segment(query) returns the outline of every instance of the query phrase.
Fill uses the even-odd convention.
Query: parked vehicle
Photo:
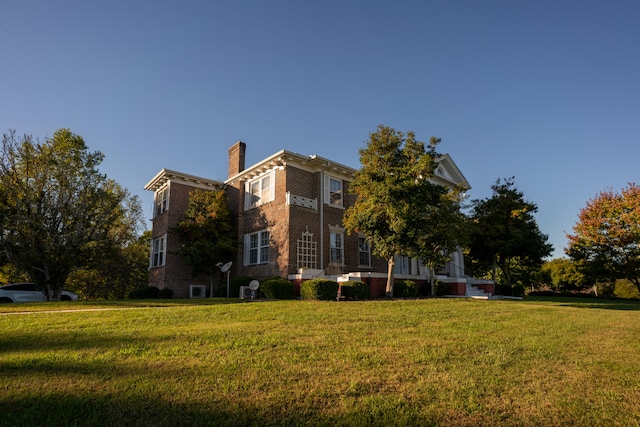
[[[0,303],[23,302],[41,302],[45,301],[45,296],[43,291],[37,289],[35,283],[20,283],[16,284],[11,284],[3,286],[0,286]],[[78,295],[72,292],[66,291],[62,291],[60,295],[60,300],[65,301],[78,301]]]

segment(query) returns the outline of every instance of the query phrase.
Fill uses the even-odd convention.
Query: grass
[[[542,299],[519,301],[485,301],[437,299],[412,301],[326,302],[293,301],[240,303],[236,300],[174,301],[0,305],[0,425],[94,426],[109,425],[163,426],[256,425],[353,425],[357,426],[448,425],[638,425],[640,421],[640,303],[561,300]]]

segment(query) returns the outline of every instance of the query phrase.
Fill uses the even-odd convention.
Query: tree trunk
[[[497,262],[497,257],[495,254],[493,257],[492,276],[492,280],[495,286],[496,282],[496,278]]]
[[[392,298],[393,296],[394,282],[394,264],[395,266],[394,258],[392,255],[388,260],[388,272],[386,290],[385,298]]]
[[[436,296],[435,281],[435,271],[432,265],[429,265],[430,284],[431,290],[431,296],[434,297]]]

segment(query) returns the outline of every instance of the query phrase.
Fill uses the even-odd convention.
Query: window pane
[[[342,181],[330,178],[329,183],[330,181],[330,204],[340,206],[342,206]]]
[[[331,253],[330,254],[331,259],[330,260],[331,263],[342,263],[342,234],[338,233],[331,233],[330,238]]]
[[[270,176],[266,176],[261,180],[262,188],[263,191],[269,188],[270,186]]]

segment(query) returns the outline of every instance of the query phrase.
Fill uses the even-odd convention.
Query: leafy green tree
[[[84,299],[125,299],[133,291],[146,288],[148,284],[149,251],[151,232],[146,230],[141,236],[121,247],[116,247],[109,254],[105,253],[103,259],[92,268],[86,268],[74,271],[70,274],[66,284],[66,288],[77,293]]]
[[[531,269],[537,269],[542,265],[543,259],[551,253],[552,245],[547,242],[547,236],[541,233],[534,217],[538,206],[524,199],[524,194],[515,187],[513,177],[502,180],[498,179],[492,187],[493,195],[489,198],[472,201],[470,242],[469,255],[476,264],[482,270],[491,272],[491,277],[495,281],[497,277],[497,269],[499,269],[506,286],[510,287],[514,282],[514,273],[521,271],[529,276]]]
[[[468,222],[461,210],[462,195],[459,188],[448,192],[444,186],[439,198],[432,199],[432,204],[424,206],[419,216],[422,220],[426,230],[417,240],[417,255],[429,269],[430,275],[430,285],[432,297],[436,295],[435,272],[450,260],[450,252],[465,244],[468,239]]]
[[[587,268],[587,273],[600,280],[607,280],[614,283],[616,279],[626,279],[630,281],[640,290],[640,186],[630,182],[619,194],[610,189],[600,193],[588,202],[586,207],[581,209],[578,221],[573,228],[573,234],[567,236],[569,240],[569,245],[566,252],[572,259],[584,262]]]
[[[586,289],[594,285],[583,273],[575,261],[565,258],[558,258],[545,262],[540,269],[541,276],[546,285],[555,290],[562,291]]]
[[[98,168],[104,157],[101,152],[90,152],[81,136],[74,134],[67,129],[60,129],[42,143],[28,134],[18,138],[13,130],[3,136],[0,157],[0,222],[3,232],[0,236],[0,246],[4,251],[8,261],[15,265],[18,270],[27,272],[33,281],[43,289],[48,300],[57,298],[71,271],[94,264],[113,248],[132,238],[139,230],[142,219],[137,199],[131,198],[126,190],[99,172]],[[128,208],[138,204],[137,210],[129,213]]]
[[[225,194],[223,190],[195,190],[190,193],[189,204],[184,217],[172,230],[179,238],[182,243],[176,253],[184,257],[185,262],[190,266],[194,277],[200,274],[208,274],[210,281],[211,295],[214,295],[214,277],[219,270],[216,264],[220,262],[231,258],[237,248],[237,235],[231,220],[231,214],[227,207]]]
[[[422,257],[435,265],[442,260],[434,255],[440,252],[433,247],[439,245],[444,249],[450,244],[438,234],[444,229],[430,233],[431,228],[435,229],[442,219],[441,207],[446,200],[447,188],[429,181],[436,168],[438,155],[435,149],[440,140],[432,137],[428,146],[416,139],[413,132],[401,133],[392,128],[380,125],[375,132],[371,133],[366,147],[359,151],[362,168],[357,171],[350,188],[357,196],[356,203],[347,209],[343,218],[343,223],[347,232],[359,232],[364,234],[371,245],[372,253],[387,260],[388,270],[386,296],[392,298],[394,279],[393,267],[395,255]],[[454,205],[445,205],[453,209]]]

